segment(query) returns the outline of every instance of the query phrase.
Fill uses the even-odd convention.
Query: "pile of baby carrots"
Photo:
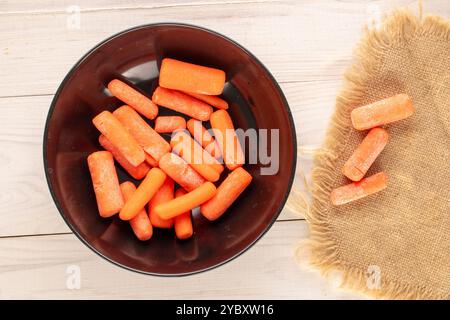
[[[114,78],[108,85],[108,91],[125,104],[113,112],[103,111],[91,121],[100,132],[99,143],[105,150],[91,153],[87,159],[100,216],[105,218],[113,216],[118,213],[120,219],[130,222],[131,227],[138,239],[147,240],[153,236],[153,228],[174,228],[177,239],[188,239],[194,234],[191,213],[194,208],[199,207],[202,215],[210,221],[218,219],[250,184],[252,177],[243,167],[245,160],[241,145],[237,137],[231,117],[227,111],[229,103],[218,97],[223,91],[225,80],[225,73],[221,70],[197,65],[172,59],[164,58],[160,70],[159,85],[154,92],[151,99],[123,81]],[[133,178],[141,181],[138,187],[131,181],[124,181],[120,184],[114,161],[116,162]],[[168,108],[185,116],[158,116],[159,107]],[[222,159],[229,173],[217,188],[214,183],[218,181],[225,170]],[[209,121],[213,134],[203,126],[205,121]],[[160,134],[171,133],[170,143]],[[154,127],[149,120],[153,120]]]
[[[386,188],[388,179],[386,172],[380,172],[366,178],[364,176],[388,143],[389,135],[386,129],[381,128],[381,126],[407,118],[415,112],[411,98],[405,94],[397,94],[397,95],[360,107],[354,109],[351,113],[351,119],[353,127],[357,130],[369,130],[369,132],[344,165],[341,172],[349,179],[354,182],[334,189],[333,189],[330,195],[331,201],[333,205],[342,205],[365,197],[378,192]]]

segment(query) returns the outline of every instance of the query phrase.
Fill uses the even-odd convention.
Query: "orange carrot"
[[[125,83],[117,79],[113,79],[108,85],[108,88],[111,93],[120,100],[133,108],[148,119],[153,119],[157,116],[158,112],[158,107],[151,100],[151,99],[142,94]]]
[[[114,115],[131,134],[147,153],[153,158],[158,161],[165,153],[170,152],[170,146],[167,141],[148,125],[142,117],[133,109],[128,106],[122,106],[113,112]]]
[[[353,181],[358,181],[362,179],[370,167],[386,145],[388,141],[389,135],[387,131],[381,128],[372,128],[364,139],[344,165],[342,170],[343,174]]]
[[[184,131],[180,131],[173,135],[170,143],[174,153],[178,154],[196,171],[207,180],[214,182],[218,180],[224,168],[218,161],[207,152],[195,141],[191,138],[189,134]]]
[[[159,167],[170,177],[182,187],[187,191],[191,191],[202,185],[205,181],[192,167],[187,164],[185,160],[176,155],[172,153],[168,153],[161,158],[159,162]]]
[[[152,167],[157,167],[158,165],[158,161],[157,161],[151,156],[147,153],[145,153],[145,162],[151,166]]]
[[[166,179],[166,175],[163,171],[158,168],[152,168],[133,194],[129,200],[125,204],[121,210],[119,216],[123,220],[131,220],[141,211],[154,195],[162,185]]]
[[[183,92],[195,98],[215,107],[219,109],[228,109],[228,103],[224,100],[216,96],[200,94],[188,92]]]
[[[166,219],[173,218],[186,212],[191,210],[212,198],[216,193],[216,188],[213,183],[208,181],[203,184],[199,187],[192,191],[170,201],[162,204],[157,205],[154,209],[156,214],[158,214],[161,218]]]
[[[219,110],[214,112],[211,116],[210,120],[215,136],[215,138],[219,146],[224,161],[227,167],[231,170],[243,165],[245,161],[244,156],[241,145],[236,134],[231,118],[226,110]]]
[[[148,209],[148,213],[151,223],[154,227],[161,228],[172,228],[174,223],[174,219],[161,219],[154,211],[154,207],[162,203],[168,202],[174,198],[174,181],[170,177],[166,177],[166,179],[164,183],[161,187],[153,197],[149,203]]]
[[[148,240],[152,237],[153,233],[153,228],[145,209],[142,209],[134,218],[130,220],[130,224],[137,238],[142,241]],[[126,181],[120,185],[121,190],[125,201],[128,201],[132,196],[136,190],[135,186],[132,182]]]
[[[380,172],[369,177],[365,178],[358,182],[356,182],[333,189],[330,195],[331,201],[333,205],[342,205],[365,197],[380,191],[387,187],[387,176],[384,172]]]
[[[137,166],[133,166],[119,151],[104,135],[99,135],[99,141],[100,145],[106,150],[112,153],[114,158],[133,178],[139,180],[146,176],[151,167],[145,162],[144,162]]]
[[[155,123],[155,131],[159,133],[169,133],[173,132],[177,130],[182,130],[186,128],[186,121],[183,117],[177,116],[160,116],[156,118]]]
[[[358,130],[364,130],[376,127],[397,121],[404,119],[410,116],[415,112],[411,98],[405,94],[399,94],[355,109],[351,113],[351,118],[354,128]]]
[[[190,96],[178,91],[167,89],[162,87],[158,87],[154,92],[152,97],[152,101],[158,105],[162,106],[167,108],[187,115],[193,118],[204,121],[208,121],[213,110],[211,106]]]
[[[221,154],[217,144],[213,137],[203,125],[200,121],[193,119],[187,120],[187,128],[196,141],[198,141],[206,151],[207,151],[214,157],[219,158]]]
[[[164,58],[162,62],[160,70],[159,85],[166,88],[202,94],[209,95],[218,95],[222,93],[225,82],[225,72],[221,70],[202,66],[167,58]]]
[[[145,156],[144,152],[138,143],[125,128],[115,116],[108,111],[103,111],[91,120],[96,127],[119,151],[133,166],[137,166],[145,160]]]
[[[89,155],[87,159],[89,169],[92,180],[98,208],[101,217],[109,217],[119,212],[124,204],[124,200],[120,188],[116,170],[114,164],[113,155],[107,151],[98,151]]]
[[[253,177],[243,168],[239,167],[230,173],[217,189],[216,195],[208,201],[201,205],[200,211],[208,220],[212,221],[218,219],[231,205],[247,187],[250,183]]]
[[[191,217],[191,211],[189,210],[179,215],[174,218],[174,222],[175,232],[178,239],[182,240],[190,238],[193,234],[193,229]],[[177,198],[186,194],[185,190],[181,188],[180,188],[176,190],[175,197]]]

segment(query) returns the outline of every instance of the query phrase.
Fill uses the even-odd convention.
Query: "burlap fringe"
[[[348,124],[351,106],[359,105],[366,91],[366,85],[365,81],[381,64],[382,53],[386,50],[402,44],[420,36],[435,37],[450,40],[450,24],[446,19],[435,16],[428,16],[422,19],[408,11],[401,9],[384,18],[383,22],[379,28],[365,27],[363,38],[355,53],[356,61],[345,74],[344,86],[336,100],[336,107],[323,148],[315,154],[312,176],[313,185],[312,206],[301,206],[297,208],[303,211],[310,227],[310,239],[298,249],[301,251],[307,248],[310,254],[310,264],[318,269],[326,276],[335,270],[343,275],[341,288],[354,290],[372,297],[387,299],[441,299],[450,298],[449,294],[438,293],[426,288],[415,287],[389,279],[388,275],[383,275],[381,288],[376,290],[368,288],[366,271],[345,265],[340,259],[337,245],[327,219],[327,209],[329,205],[329,194],[331,190],[336,168],[335,162],[339,155],[331,150],[342,150],[351,129]]]

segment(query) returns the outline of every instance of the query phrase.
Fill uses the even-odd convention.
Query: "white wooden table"
[[[161,278],[137,274],[110,264],[85,247],[70,231],[61,218],[50,196],[44,176],[42,156],[42,141],[45,118],[54,93],[71,66],[87,51],[108,36],[136,25],[159,22],[182,22],[200,25],[227,35],[253,52],[271,71],[282,86],[295,118],[299,146],[306,149],[321,144],[341,81],[342,74],[351,61],[352,49],[359,38],[363,24],[372,18],[379,19],[383,13],[394,7],[406,6],[417,12],[417,2],[410,0],[350,1],[315,0],[286,2],[258,0],[199,1],[195,0],[96,0],[0,0],[0,177],[0,298],[175,298],[184,299],[207,298],[317,298],[321,299],[362,298],[357,294],[341,291],[314,272],[299,268],[294,258],[294,251],[298,242],[308,237],[308,227],[302,217],[286,208],[270,231],[249,251],[226,265],[205,273],[181,278]],[[450,17],[450,0],[425,1],[424,10]],[[67,267],[78,266],[81,272],[81,289],[67,289]],[[299,153],[299,166],[308,174],[311,167],[311,155]]]

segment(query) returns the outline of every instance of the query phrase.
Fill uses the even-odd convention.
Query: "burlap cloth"
[[[421,19],[405,11],[397,11],[384,19],[380,28],[367,28],[356,52],[356,60],[345,75],[344,87],[337,98],[335,111],[322,150],[316,154],[313,172],[313,202],[306,216],[310,226],[311,263],[325,273],[335,269],[343,274],[343,286],[380,298],[421,299],[450,299],[450,60],[450,22],[440,17],[430,16]],[[411,118],[385,126],[391,135],[388,145],[367,174],[385,171],[389,178],[388,189],[348,205],[334,207],[330,204],[329,195],[332,188],[349,183],[341,173],[342,166],[367,133],[354,130],[351,125],[350,112],[354,108],[399,93],[406,93],[412,97],[416,111]]]

